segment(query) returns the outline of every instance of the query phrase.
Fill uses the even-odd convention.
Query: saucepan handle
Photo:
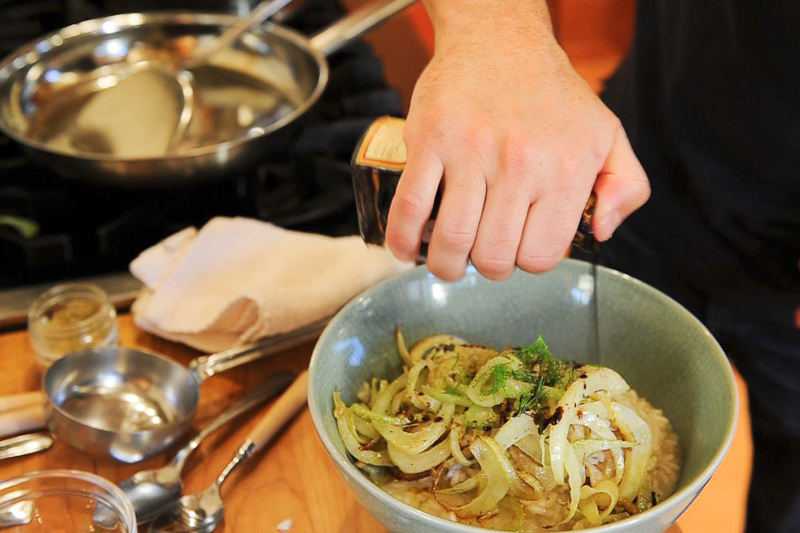
[[[262,0],[247,17],[240,20],[221,34],[210,43],[200,48],[194,52],[191,59],[185,64],[202,64],[212,55],[220,51],[229,47],[247,31],[253,26],[268,19],[287,6],[291,0]]]
[[[46,399],[43,391],[31,391],[30,392],[26,392],[8,395],[0,397],[0,414],[3,414],[13,410],[45,405]]]
[[[325,317],[289,332],[268,336],[254,343],[220,352],[212,355],[199,357],[190,363],[190,371],[199,383],[213,375],[255,360],[272,355],[306,341],[310,341],[320,334],[331,317]]]
[[[0,438],[42,429],[46,427],[45,409],[46,397],[42,391],[34,391],[7,395],[0,398]]]
[[[38,404],[8,411],[0,414],[0,438],[3,438],[28,432],[40,430],[46,428],[46,419],[45,406],[42,404]]]
[[[374,0],[356,10],[310,38],[310,44],[312,48],[326,56],[330,55],[351,42],[395,15],[415,2],[417,0]]]

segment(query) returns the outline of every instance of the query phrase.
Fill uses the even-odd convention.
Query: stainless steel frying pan
[[[375,0],[310,38],[288,28],[271,23],[249,30],[234,46],[215,54],[207,64],[182,70],[178,77],[162,66],[181,63],[179,58],[203,46],[241,19],[231,15],[175,12],[118,15],[74,24],[22,48],[0,63],[0,130],[22,145],[36,161],[50,167],[63,177],[106,185],[137,187],[177,186],[221,178],[280,151],[290,139],[293,128],[324,91],[328,81],[329,69],[326,57],[413,3],[415,0]],[[120,62],[136,62],[138,73],[120,79],[114,75]],[[180,125],[185,98],[191,98],[193,108],[189,125]],[[174,143],[175,129],[182,130],[178,144]]]

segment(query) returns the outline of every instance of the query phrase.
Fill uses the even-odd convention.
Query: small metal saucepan
[[[257,343],[194,359],[188,369],[165,357],[142,350],[127,348],[101,348],[72,353],[60,359],[48,368],[43,379],[47,399],[46,416],[48,427],[57,439],[92,455],[113,457],[122,462],[133,463],[158,454],[179,439],[189,428],[199,400],[199,387],[207,377],[276,352],[319,333],[324,320],[307,325],[289,335],[284,334],[266,338]]]
[[[329,69],[326,57],[416,1],[412,0],[375,0],[310,38],[278,24],[259,25],[244,33],[235,44],[218,52],[200,66],[183,68],[178,75],[163,66],[176,65],[242,19],[231,15],[176,12],[133,13],[85,21],[53,33],[18,50],[0,63],[0,130],[22,145],[35,160],[52,168],[63,177],[105,185],[135,187],[169,187],[219,179],[280,152],[287,145],[300,118],[315,104],[327,85]],[[135,75],[118,76],[120,63],[136,65]],[[191,100],[191,121],[182,125],[186,101]]]

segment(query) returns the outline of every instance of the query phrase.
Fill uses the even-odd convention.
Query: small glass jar
[[[92,473],[72,470],[46,470],[22,475],[18,477],[0,481],[0,512],[5,520],[0,523],[0,528],[9,528],[14,532],[44,533],[58,531],[123,533],[135,533],[137,525],[133,505],[119,487],[99,476]]]
[[[119,342],[119,332],[115,310],[104,291],[95,285],[84,283],[76,283],[55,286],[42,294],[31,304],[28,314],[28,331],[39,363],[45,368],[68,353],[94,347],[116,346]]]

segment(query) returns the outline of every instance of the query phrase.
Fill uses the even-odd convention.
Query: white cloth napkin
[[[268,335],[287,332],[334,313],[349,300],[370,286],[411,266],[396,260],[387,249],[367,245],[358,237],[332,237],[286,230],[265,222],[244,218],[217,217],[211,220],[199,231],[188,227],[141,253],[130,265],[131,272],[145,285],[132,307],[135,323],[140,327],[157,335],[186,344],[207,352],[215,352]]]

